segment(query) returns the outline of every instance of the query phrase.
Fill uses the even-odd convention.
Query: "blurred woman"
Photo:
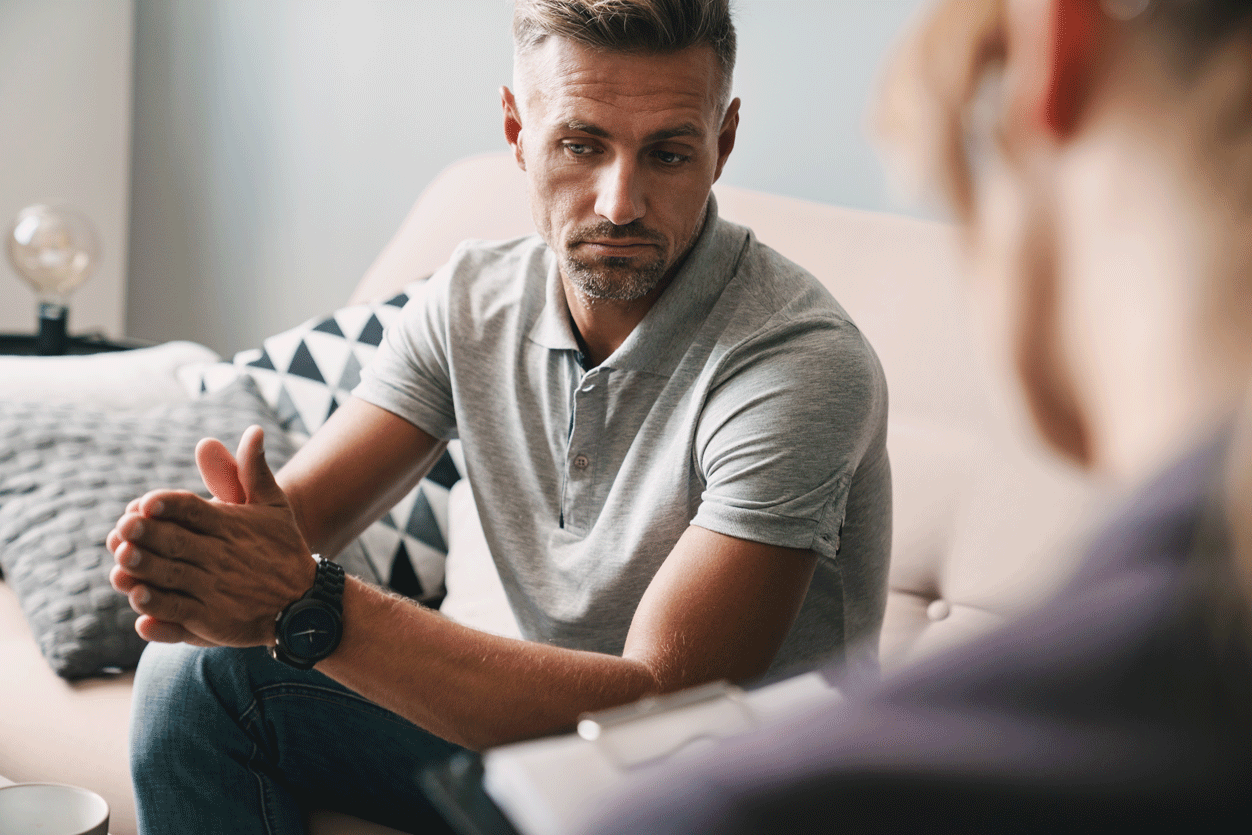
[[[1247,0],[950,0],[937,6],[891,67],[879,109],[880,129],[909,172],[936,187],[951,206],[967,248],[971,292],[996,349],[1011,363],[1036,430],[1058,454],[1125,486],[1133,497],[1097,537],[1078,576],[1050,603],[997,633],[826,708],[727,742],[705,759],[674,764],[624,791],[591,830],[600,833],[863,831],[1103,829],[1122,826],[1217,828],[1246,823],[1252,797],[1252,651],[1249,636],[1252,416],[1237,416],[1252,375],[1252,3]]]

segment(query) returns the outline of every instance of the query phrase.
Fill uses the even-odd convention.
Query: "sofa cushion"
[[[196,367],[218,360],[218,355],[207,347],[188,341],[174,341],[142,349],[86,355],[46,356],[0,356],[0,399],[66,403],[107,410],[136,409],[190,399],[190,395],[178,381],[181,369]]]
[[[133,412],[84,409],[73,405],[0,399],[0,565],[20,602],[42,653],[58,674],[72,679],[135,665],[144,644],[132,628],[136,617],[124,596],[114,591],[107,579],[113,562],[104,541],[129,501],[155,488],[187,489],[207,496],[194,461],[194,447],[202,437],[213,436],[234,447],[245,429],[255,423],[266,429],[268,461],[275,467],[288,459],[293,449],[251,381],[244,379],[206,398]]]
[[[231,361],[203,366],[190,383],[201,392],[213,392],[243,375],[254,379],[267,403],[276,411],[280,423],[298,446],[316,431],[349,396],[360,379],[360,372],[377,351],[384,329],[397,318],[415,283],[409,284],[405,290],[382,301],[350,305],[265,339],[261,347],[238,352]],[[350,570],[359,565],[365,570],[357,572],[369,579],[427,603],[436,604],[443,594],[447,533],[447,493],[460,476],[453,451],[444,454],[424,480],[359,537],[350,550],[338,558]]]

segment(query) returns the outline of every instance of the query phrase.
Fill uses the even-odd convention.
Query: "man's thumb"
[[[260,503],[271,504],[285,501],[285,495],[277,483],[265,459],[264,444],[264,431],[259,425],[253,425],[246,430],[241,438],[236,455],[239,471],[239,479],[246,497],[247,503]]]
[[[240,482],[237,464],[229,451],[221,442],[214,438],[204,438],[195,447],[195,459],[205,485],[213,496],[223,502],[237,504],[247,501],[243,486]]]

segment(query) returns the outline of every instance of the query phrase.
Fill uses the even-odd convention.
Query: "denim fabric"
[[[418,788],[419,770],[463,750],[367,700],[315,671],[301,672],[274,661],[262,647],[244,650],[151,644],[143,653],[136,676],[131,722],[131,766],[141,835],[172,833],[252,833],[274,835],[305,832],[305,813],[312,808],[333,809],[410,832],[450,832]]]

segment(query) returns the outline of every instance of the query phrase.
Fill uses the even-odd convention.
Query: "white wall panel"
[[[195,339],[223,353],[257,345],[263,337],[341,304],[424,186],[442,167],[464,155],[505,149],[497,91],[511,77],[510,3],[498,0],[137,0],[136,97],[129,328],[137,337]],[[736,0],[741,48],[735,86],[745,102],[738,146],[724,176],[727,183],[861,208],[888,207],[882,174],[864,133],[864,114],[884,51],[923,0]]]
[[[0,233],[6,235],[17,210],[32,203],[67,204],[89,216],[102,240],[102,261],[96,273],[71,298],[70,328],[74,333],[100,331],[115,337],[123,333],[127,260],[132,67],[133,2],[129,0],[0,0]],[[32,332],[35,320],[35,296],[13,271],[6,256],[0,255],[0,332]]]

